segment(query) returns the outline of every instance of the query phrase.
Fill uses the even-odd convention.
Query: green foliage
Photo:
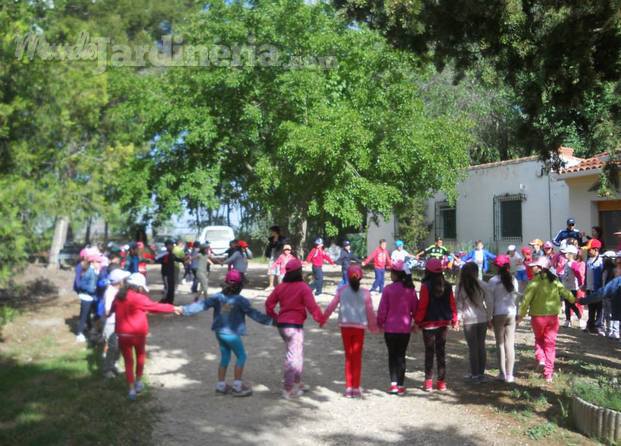
[[[581,378],[577,378],[573,381],[572,390],[573,395],[580,397],[586,401],[601,407],[614,410],[621,412],[621,386],[617,377],[611,378],[608,376],[604,376],[599,379]]]
[[[534,148],[546,159],[562,143],[574,145],[579,149],[578,155],[616,149],[621,135],[619,97],[621,66],[619,55],[621,50],[621,0],[562,2],[544,0],[523,2],[505,1],[391,0],[334,0],[337,6],[344,9],[351,18],[380,30],[395,46],[408,49],[426,60],[432,60],[440,70],[452,63],[457,71],[457,80],[484,61],[512,88],[516,99],[515,105],[523,116],[524,122],[518,128],[519,141],[525,146]]]
[[[526,434],[531,440],[538,441],[551,436],[557,431],[557,426],[549,421],[544,423],[529,427],[526,431]]]
[[[423,198],[414,198],[404,202],[402,206],[398,208],[398,237],[404,241],[407,247],[413,250],[420,246],[428,237],[430,229],[425,220],[425,217],[427,201]]]
[[[1,305],[0,308],[0,328],[13,320],[18,314],[18,310],[12,307],[5,305]]]

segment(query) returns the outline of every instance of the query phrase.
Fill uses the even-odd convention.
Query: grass
[[[575,379],[573,385],[573,394],[581,398],[586,401],[601,407],[617,411],[621,411],[621,387],[617,378],[609,379],[605,377],[599,379],[581,378]]]
[[[555,424],[548,422],[544,422],[546,423],[539,424],[531,427],[526,430],[526,434],[531,440],[538,441],[551,436],[556,432],[557,428]]]
[[[18,310],[12,307],[7,305],[2,305],[4,306],[0,306],[0,328],[10,322],[19,314]]]
[[[98,355],[94,350],[83,350],[42,357],[41,352],[43,348],[54,349],[53,339],[43,339],[28,346],[16,356],[0,356],[0,393],[2,400],[0,407],[0,444],[44,445],[140,445],[149,443],[153,416],[148,404],[149,397],[148,392],[137,401],[132,403],[127,400],[126,387],[123,379],[104,380],[100,373]],[[32,361],[25,360],[31,354]]]

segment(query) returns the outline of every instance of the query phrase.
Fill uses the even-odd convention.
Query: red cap
[[[593,249],[601,249],[602,245],[601,241],[600,241],[596,239],[591,239],[590,244],[590,248]]]
[[[225,277],[225,282],[227,283],[234,284],[241,283],[243,279],[242,280],[242,276],[240,272],[234,269],[233,269],[229,271],[228,272]]]
[[[144,243],[142,241],[138,241],[136,244],[136,248],[141,249],[145,248],[144,247]]]
[[[301,269],[302,269],[302,263],[299,259],[295,258],[289,260],[286,265],[285,268],[286,272],[295,271]]]
[[[239,247],[244,248],[248,248],[248,243],[242,240],[241,239],[238,243]]]
[[[521,251],[522,251],[523,254],[527,255],[531,255],[532,253],[532,251],[530,247],[523,247]]]
[[[442,261],[440,259],[432,258],[426,261],[426,270],[432,273],[442,273],[443,269]]]
[[[358,265],[352,265],[348,268],[347,273],[347,275],[349,279],[358,280],[362,279],[363,275],[363,271],[361,267]]]
[[[502,267],[510,264],[510,258],[506,255],[500,255],[495,258],[495,263],[498,267]]]

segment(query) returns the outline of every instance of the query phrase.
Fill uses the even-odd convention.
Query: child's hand
[[[183,307],[179,306],[175,306],[174,313],[179,316],[182,315],[183,315]]]

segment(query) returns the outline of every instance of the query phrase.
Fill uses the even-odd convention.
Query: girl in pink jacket
[[[418,299],[411,275],[405,273],[403,262],[396,262],[392,265],[391,276],[393,283],[384,288],[378,310],[377,321],[379,328],[384,329],[384,336],[388,351],[389,372],[391,381],[388,393],[392,394],[405,395],[406,391],[404,384],[406,365],[406,353],[411,334],[416,329],[413,323],[418,304]]]
[[[284,363],[284,383],[283,398],[300,397],[307,388],[302,384],[304,331],[303,326],[307,316],[307,312],[310,312],[314,320],[320,324],[323,320],[323,315],[313,296],[311,288],[303,281],[301,261],[295,258],[287,263],[285,276],[281,282],[268,297],[265,304],[266,314],[275,320],[280,334],[286,345],[287,351]],[[279,306],[279,311],[274,310]]]
[[[323,315],[323,321],[320,326],[324,325],[329,318],[331,313],[339,306],[339,322],[345,353],[345,371],[346,389],[344,394],[345,398],[360,398],[362,395],[360,386],[362,361],[362,353],[364,342],[365,331],[368,327],[372,332],[377,331],[376,319],[370,293],[366,288],[360,288],[360,283],[363,276],[362,268],[358,265],[351,265],[347,272],[348,283],[338,289],[336,295],[326,309]]]

